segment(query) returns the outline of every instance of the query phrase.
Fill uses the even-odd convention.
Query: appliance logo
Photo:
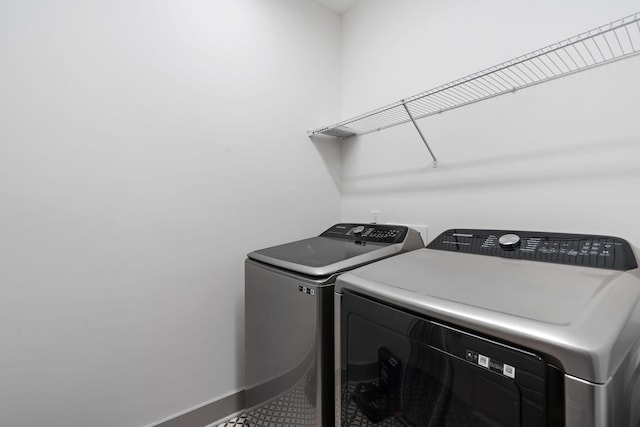
[[[315,290],[312,288],[303,286],[299,286],[299,291],[307,294],[313,296],[315,295]]]
[[[461,237],[472,238],[473,236],[473,234],[457,233],[453,233],[453,237]]]

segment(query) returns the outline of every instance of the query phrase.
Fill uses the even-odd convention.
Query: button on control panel
[[[453,229],[444,232],[430,243],[426,248],[442,250],[454,251],[509,258],[611,269],[624,271],[630,269],[637,268],[637,262],[630,246],[626,240],[611,236],[535,232],[527,231],[491,230]]]
[[[501,247],[506,250],[513,250],[517,248],[520,244],[520,236],[512,233],[504,234],[499,237],[498,241]]]
[[[320,235],[322,237],[336,238],[346,240],[352,240],[358,242],[370,242],[390,244],[403,242],[409,228],[404,226],[373,224],[354,224],[346,223],[335,225]]]

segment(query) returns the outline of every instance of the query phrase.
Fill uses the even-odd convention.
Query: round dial
[[[355,226],[357,227],[353,227],[351,231],[352,232],[355,234],[357,234],[362,233],[365,229],[365,227],[363,226]]]
[[[517,248],[520,244],[520,238],[521,237],[516,234],[505,234],[501,236],[500,235],[499,242],[500,245],[503,249],[508,250],[513,250]]]

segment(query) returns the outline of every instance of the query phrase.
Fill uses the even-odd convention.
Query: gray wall
[[[429,239],[451,227],[526,229],[620,235],[640,246],[640,202],[637,195],[640,184],[640,122],[637,114],[640,108],[639,56],[418,121],[439,160],[438,169],[431,168],[431,159],[414,128],[409,124],[356,138],[343,144],[342,160],[343,220],[371,219],[370,210],[380,210],[379,220],[429,225]],[[567,0],[561,1],[515,2],[503,0],[478,1],[395,1],[373,0],[360,2],[343,16],[342,111],[345,119],[473,73],[639,11],[638,1],[618,0],[612,2]]]
[[[0,2],[0,341],[0,424],[10,426],[137,426],[149,424],[243,389],[243,259],[250,250],[319,233],[339,219],[339,192],[318,151],[305,135],[306,128],[337,115],[339,100],[339,17],[309,0],[132,1],[30,0]]]

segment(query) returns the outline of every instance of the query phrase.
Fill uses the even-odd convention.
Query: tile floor
[[[216,427],[236,427],[240,426],[251,427],[250,419],[255,425],[273,427],[315,427],[315,409],[310,405],[303,381],[277,399],[252,412],[248,415],[244,414],[219,425]],[[345,409],[343,416],[347,421],[347,425],[355,427],[393,427],[407,425],[393,417],[389,417],[377,423],[370,422],[357,408],[355,404],[350,403]]]
[[[219,425],[218,427],[228,427],[245,426],[249,426],[248,422],[246,420],[246,415],[242,415],[240,416],[232,419],[224,423]]]
[[[223,427],[250,426],[250,424],[258,425],[262,427],[316,427],[315,423],[316,417],[316,408],[309,402],[315,400],[315,381],[309,376],[309,372],[306,376],[286,392],[274,400],[247,414],[242,415],[218,426]]]

